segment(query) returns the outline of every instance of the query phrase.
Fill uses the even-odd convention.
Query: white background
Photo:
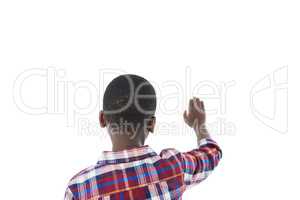
[[[30,0],[25,1],[5,0],[0,2],[1,132],[0,149],[1,167],[1,199],[12,199],[49,200],[62,199],[69,179],[80,170],[96,162],[102,150],[109,150],[111,147],[109,139],[97,125],[98,112],[101,106],[103,88],[114,75],[105,76],[107,80],[101,80],[99,73],[105,69],[112,71],[121,70],[143,76],[157,85],[161,90],[158,100],[160,104],[157,115],[158,124],[173,122],[178,126],[183,126],[182,113],[188,99],[191,95],[204,96],[207,109],[216,111],[208,116],[208,122],[212,123],[221,119],[234,126],[234,132],[217,128],[212,131],[213,136],[220,144],[224,153],[223,160],[215,171],[205,182],[185,193],[184,199],[299,199],[299,131],[298,125],[299,99],[298,94],[299,82],[300,28],[300,7],[297,1],[140,1],[70,1],[54,0],[50,1]],[[147,143],[158,151],[166,147],[175,147],[180,150],[187,150],[195,147],[196,142],[192,132],[184,134],[182,129],[175,129],[165,134],[161,127],[156,129],[155,135],[151,135]],[[174,88],[175,81],[184,88],[193,88],[204,80],[208,81],[218,88],[222,83],[233,81],[234,85],[228,89],[225,96],[214,98],[207,94],[180,92],[171,98],[167,97]],[[277,77],[285,83],[276,90],[277,85],[272,84],[251,103],[253,93],[252,88],[264,77],[272,81],[277,70]],[[49,84],[49,74],[53,71],[59,75],[55,80],[69,90],[53,95],[48,87],[57,87],[57,82]],[[80,126],[81,120],[93,122],[94,133],[88,134],[81,132]],[[31,75],[33,68],[38,69],[40,76],[32,76],[19,84],[25,70]],[[58,112],[52,109],[56,101],[68,108]],[[88,83],[97,89],[92,91],[80,86]],[[175,105],[176,109],[169,113],[166,105]],[[254,108],[258,110],[263,120],[252,112]],[[74,117],[73,125],[67,117]],[[217,105],[227,109],[222,112]],[[43,107],[42,110],[27,107]],[[262,115],[275,116],[268,119]],[[190,71],[190,76],[186,76],[186,70]],[[287,111],[289,123],[286,125]],[[288,81],[285,73],[288,69]],[[286,94],[288,86],[288,102]],[[191,86],[185,85],[190,81]],[[65,95],[70,97],[67,101]]]

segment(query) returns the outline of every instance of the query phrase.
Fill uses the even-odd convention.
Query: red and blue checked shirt
[[[212,139],[204,139],[199,142],[198,148],[188,152],[182,153],[174,149],[165,149],[158,155],[148,146],[115,152],[103,152],[103,157],[97,164],[82,171],[70,180],[65,196],[65,200],[150,200],[154,199],[163,200],[180,200],[184,191],[190,186],[197,184],[206,178],[217,165],[222,155],[220,148]]]

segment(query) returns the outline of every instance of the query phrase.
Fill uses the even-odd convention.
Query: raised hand
[[[202,100],[201,102],[200,100],[201,99],[193,97],[195,98],[189,100],[189,105],[188,112],[185,110],[183,114],[184,122],[185,120],[186,124],[193,128],[197,134],[197,136],[201,138],[209,136],[205,126],[206,117],[204,104]]]

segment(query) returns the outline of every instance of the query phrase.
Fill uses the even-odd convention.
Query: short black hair
[[[103,99],[103,109],[106,120],[110,123],[115,123],[120,124],[121,121],[126,121],[126,123],[140,123],[145,124],[145,121],[155,114],[156,106],[156,95],[155,90],[151,83],[144,78],[137,75],[131,74],[125,74],[117,77],[110,82],[105,91]]]

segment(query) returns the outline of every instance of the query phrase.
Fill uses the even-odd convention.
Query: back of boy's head
[[[130,74],[124,74],[126,75],[121,75],[111,81],[107,87],[104,94],[103,103],[103,109],[105,117],[108,123],[120,124],[124,123],[128,123],[132,124],[136,126],[139,122],[141,126],[144,126],[147,120],[153,116],[154,116],[156,108],[156,96],[154,88],[147,80],[142,77],[136,75]]]

